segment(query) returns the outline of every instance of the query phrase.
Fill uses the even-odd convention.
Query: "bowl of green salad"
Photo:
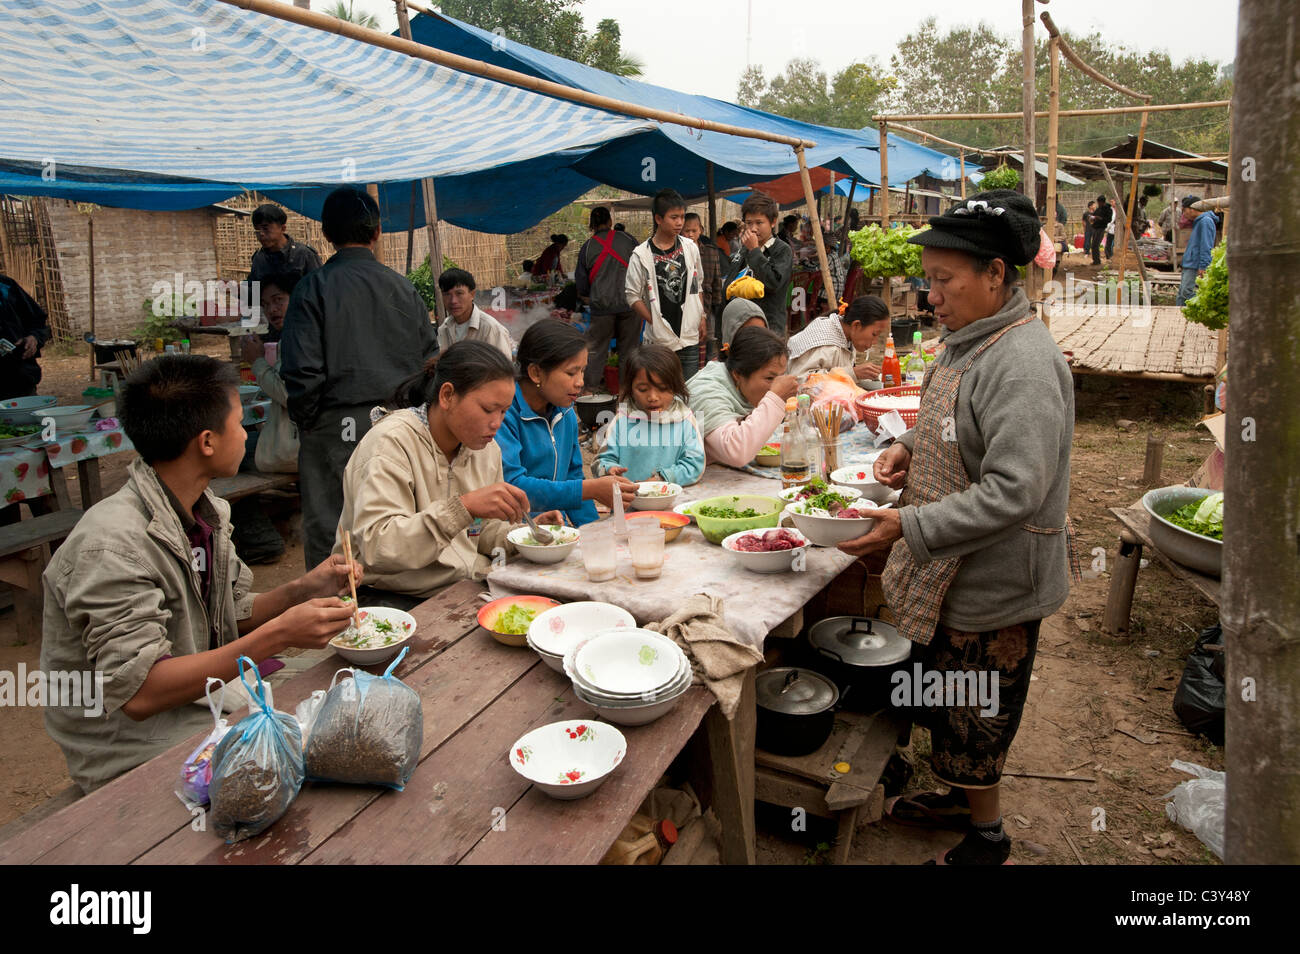
[[[527,633],[534,618],[542,612],[560,605],[558,601],[538,595],[502,597],[486,604],[477,613],[477,622],[499,642],[509,646],[523,647],[527,645]]]
[[[724,539],[734,533],[744,530],[776,527],[785,501],[775,497],[752,495],[737,495],[708,498],[691,504],[690,514],[695,520],[706,539],[715,544],[721,545]]]
[[[1150,535],[1152,543],[1164,554],[1177,562],[1211,576],[1220,577],[1222,567],[1223,493],[1207,489],[1176,485],[1150,490],[1142,498],[1143,506],[1151,516]]]

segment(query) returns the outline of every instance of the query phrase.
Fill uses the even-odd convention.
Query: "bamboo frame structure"
[[[886,229],[890,228],[890,209],[888,163],[888,121],[882,119],[879,124],[881,182],[880,189],[882,200],[881,216],[882,228]]]
[[[1061,110],[1058,115],[1062,118],[1105,115],[1139,114],[1145,111],[1155,112],[1228,107],[1230,100],[1219,100],[1181,104],[1170,104]],[[872,117],[873,122],[907,122],[961,120],[1013,120],[1022,118],[1022,113],[991,113],[905,114],[880,114]],[[1035,116],[1040,118],[1049,116],[1048,111],[1035,111]],[[223,2],[234,2],[234,0],[223,0]]]
[[[825,244],[815,198],[807,168],[803,147],[795,149],[799,165],[801,177],[809,214],[815,246],[818,254],[828,305],[833,312],[838,303],[829,266]],[[808,303],[806,313],[816,307],[816,302]]]

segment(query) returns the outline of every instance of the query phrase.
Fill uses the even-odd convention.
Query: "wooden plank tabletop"
[[[150,864],[353,863],[598,863],[668,765],[695,733],[715,702],[706,688],[691,688],[671,712],[648,726],[620,728],[628,740],[628,755],[612,776],[594,794],[575,801],[558,801],[537,791],[511,768],[506,757],[512,743],[532,727],[572,717],[596,719],[590,708],[572,697],[570,683],[527,649],[502,646],[477,626],[475,618],[485,587],[463,581],[411,610],[419,624],[412,648],[396,673],[422,697],[424,721],[420,763],[403,793],[377,787],[307,782],[285,815],[261,835],[229,847],[211,830],[197,831],[173,791],[179,766],[202,737],[198,734],[0,845],[0,863]],[[315,689],[324,689],[344,661],[332,656],[277,689],[276,707],[289,712]]]
[[[1207,575],[1185,566],[1171,559],[1152,543],[1150,535],[1151,516],[1140,503],[1128,508],[1110,508],[1110,512],[1141,541],[1144,546],[1175,576],[1188,582],[1199,592],[1218,607],[1220,602],[1221,580]]]

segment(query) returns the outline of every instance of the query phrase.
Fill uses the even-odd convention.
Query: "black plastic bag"
[[[1189,658],[1173,700],[1173,711],[1188,730],[1205,736],[1216,745],[1223,746],[1225,733],[1225,653],[1222,648],[1215,650],[1207,649],[1208,645],[1223,646],[1222,625],[1217,624],[1202,631]]]

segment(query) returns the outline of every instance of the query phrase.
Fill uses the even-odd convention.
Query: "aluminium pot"
[[[759,673],[756,678],[756,702],[757,710],[756,745],[771,754],[794,756],[809,754],[821,748],[830,737],[834,724],[834,713],[839,701],[839,691],[830,679],[812,670],[788,667],[779,667]]]
[[[822,620],[809,628],[807,636],[812,655],[812,666],[833,680],[840,692],[844,707],[853,711],[869,712],[890,706],[893,673],[908,664],[913,644],[900,634],[895,626],[877,618],[850,616],[838,616]]]

